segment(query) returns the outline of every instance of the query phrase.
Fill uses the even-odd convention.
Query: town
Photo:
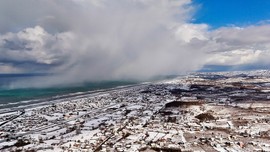
[[[207,152],[218,151],[222,152],[251,151],[270,151],[270,71],[264,70],[259,71],[239,72],[199,73],[193,73],[186,76],[182,76],[167,80],[114,89],[107,91],[83,95],[64,99],[60,102],[50,102],[49,104],[20,109],[16,111],[7,111],[0,114],[0,151],[26,151],[30,152],[39,151],[58,151],[77,152],[100,151],[105,152],[109,151],[126,152],[152,152],[156,151],[173,152],[188,151]]]

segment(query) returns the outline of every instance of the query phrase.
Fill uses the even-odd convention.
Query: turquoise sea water
[[[43,75],[23,74],[1,74],[0,77],[0,109],[3,108],[9,108],[11,107],[21,105],[16,103],[18,103],[24,101],[23,103],[25,104],[29,104],[32,102],[45,102],[48,100],[55,99],[59,98],[64,95],[67,96],[70,94],[80,92],[92,91],[102,89],[115,88],[113,87],[121,86],[130,85],[138,83],[139,82],[131,81],[110,81],[94,82],[90,82],[74,86],[57,87],[45,88],[35,88],[11,89],[8,87],[12,82],[17,81],[26,81],[34,77],[39,77]]]

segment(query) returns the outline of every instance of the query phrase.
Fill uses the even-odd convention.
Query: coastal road
[[[21,113],[20,114],[15,116],[4,122],[0,124],[0,126],[2,126],[9,122],[10,122],[15,119],[19,117],[24,114],[25,114],[25,111],[21,111]]]

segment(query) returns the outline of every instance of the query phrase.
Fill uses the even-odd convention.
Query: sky
[[[193,2],[198,5],[198,8],[195,14],[193,23],[206,23],[214,29],[225,26],[246,26],[256,24],[254,25],[266,22],[270,19],[270,1],[268,0],[220,0],[216,1],[210,0],[194,0]]]
[[[270,65],[270,19],[270,2],[266,0],[220,0],[216,1],[208,0],[56,0],[26,0],[22,1],[6,0],[0,0],[0,73],[49,73],[50,76],[28,82],[21,82],[11,86],[16,87],[45,87],[54,85],[78,83],[89,81],[132,79],[145,80],[155,76],[166,75],[184,74],[189,72],[200,71],[269,69]]]

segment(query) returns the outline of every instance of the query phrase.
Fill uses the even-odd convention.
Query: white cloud
[[[236,65],[240,66],[243,65],[260,64],[264,65],[270,63],[268,59],[266,59],[270,57],[270,25],[256,25],[258,26],[238,27],[230,27],[222,28],[215,30],[210,33],[210,36],[212,40],[210,46],[212,46],[212,50],[209,50],[211,55],[207,60],[206,64],[219,65]]]
[[[65,56],[64,50],[71,46],[64,46],[73,36],[69,33],[61,33],[52,35],[52,34],[47,33],[41,26],[37,26],[33,28],[27,28],[17,33],[12,33],[10,32],[0,36],[0,46],[1,50],[0,51],[1,55],[0,58],[0,62],[5,62],[8,64],[17,64],[14,66],[21,66],[17,63],[33,62],[33,64],[48,64],[48,65],[57,63],[61,57]]]
[[[176,32],[175,31],[176,37],[176,38],[183,41],[187,43],[191,41],[192,39],[207,40],[208,38],[206,37],[207,35],[208,26],[205,24],[183,24],[179,26],[178,25]]]
[[[208,58],[207,62],[208,64],[217,65],[229,65],[231,66],[236,65],[240,65],[251,64],[256,62],[259,61],[260,58],[263,54],[264,56],[264,51],[258,50],[250,50],[238,49],[240,50],[235,50],[223,52],[220,52],[216,53],[209,58]]]

